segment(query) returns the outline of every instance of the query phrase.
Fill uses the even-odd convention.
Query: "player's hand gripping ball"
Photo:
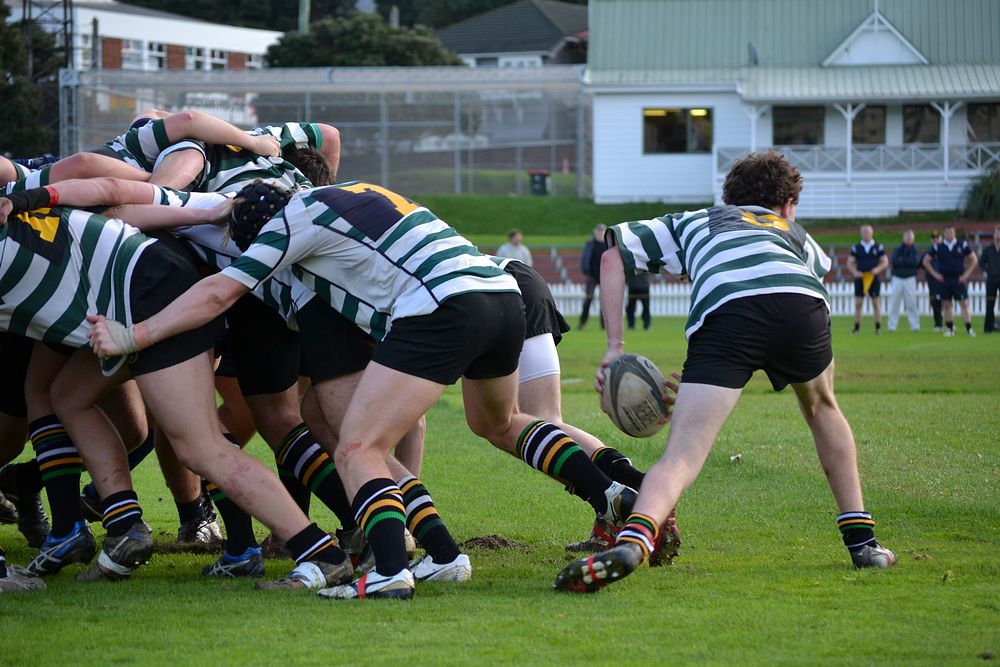
[[[678,385],[666,379],[652,361],[640,355],[624,354],[614,359],[606,370],[604,386],[601,395],[601,409],[606,412],[617,428],[626,434],[638,438],[649,437],[659,432],[669,421],[674,400],[670,393],[676,392]],[[679,381],[679,376],[675,373],[672,378]]]

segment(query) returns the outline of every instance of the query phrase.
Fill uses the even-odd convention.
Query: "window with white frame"
[[[121,53],[121,68],[125,70],[143,70],[145,65],[144,48],[144,43],[140,40],[122,40]]]
[[[216,70],[226,69],[228,66],[228,52],[220,50],[212,49],[209,53],[209,57],[207,69]]]
[[[711,151],[713,131],[712,120],[712,110],[704,108],[643,108],[643,152],[647,154],[670,153],[706,153]]]
[[[263,60],[263,55],[259,54],[246,54],[245,67],[249,69],[258,69],[262,68],[264,64]]]
[[[185,64],[185,69],[190,70],[201,70],[205,69],[205,64],[206,60],[205,49],[197,47],[186,47]]]
[[[147,52],[147,70],[157,71],[166,69],[167,64],[166,55],[166,45],[162,43],[149,42]]]
[[[78,58],[77,61],[80,69],[91,69],[94,65],[93,52],[93,43],[91,34],[87,33],[78,34],[79,42]]]
[[[824,145],[824,131],[825,109],[821,107],[777,107],[772,108],[773,132],[773,143],[778,146],[787,145]]]
[[[935,144],[940,143],[941,119],[939,113],[930,105],[924,104],[920,105],[903,105],[903,144]]]
[[[863,108],[855,117],[852,123],[852,143],[858,145],[885,144],[886,134],[886,107],[869,105]]]

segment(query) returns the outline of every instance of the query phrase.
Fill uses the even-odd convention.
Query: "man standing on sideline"
[[[925,275],[928,287],[929,301],[933,316],[933,331],[936,333],[941,333],[943,329],[943,320],[942,316],[939,283],[933,276],[930,271],[925,270]],[[931,234],[931,248],[942,242],[942,238],[939,230],[933,230]],[[921,266],[924,266],[924,259],[930,251],[930,247],[921,258]],[[932,265],[935,270],[940,270],[936,262],[932,260]]]
[[[911,330],[918,332],[920,325],[916,293],[916,275],[921,262],[921,256],[914,244],[915,237],[913,230],[906,230],[903,235],[903,243],[892,252],[892,267],[891,288],[888,323],[888,330],[893,333],[896,329],[901,307],[904,303]]]
[[[847,261],[847,268],[854,278],[855,298],[855,319],[852,335],[859,333],[865,295],[869,297],[872,304],[876,335],[880,334],[881,320],[880,293],[880,275],[888,268],[889,260],[885,253],[884,246],[873,239],[873,227],[867,224],[860,227],[861,241],[853,246]]]
[[[972,327],[968,303],[967,288],[968,280],[978,264],[976,255],[966,241],[957,239],[954,226],[949,226],[944,229],[944,240],[940,243],[932,246],[923,259],[924,268],[939,282],[939,295],[942,302],[945,327],[944,336],[955,336],[953,318],[954,300],[958,300],[968,336],[974,337],[975,333]],[[936,259],[939,269],[934,269],[933,264]]]
[[[986,280],[986,308],[984,326],[984,333],[988,334],[1000,329],[996,326],[994,310],[1000,288],[1000,225],[993,230],[992,244],[988,244],[983,247],[980,265]]]
[[[606,225],[599,224],[594,227],[593,237],[586,242],[581,259],[581,270],[586,279],[585,294],[578,329],[583,329],[589,317],[590,309],[596,287],[599,285],[601,256],[607,248],[605,241]],[[601,327],[604,327],[603,312],[600,316]]]
[[[508,233],[508,242],[500,246],[496,253],[496,257],[510,258],[514,259],[528,266],[533,266],[532,256],[528,247],[523,244],[523,235],[521,231],[515,228]]]

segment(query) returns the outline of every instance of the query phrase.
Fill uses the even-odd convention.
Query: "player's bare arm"
[[[857,271],[857,265],[856,260],[852,255],[848,256],[846,264],[848,272],[852,275],[853,278],[861,278],[861,273]]]
[[[889,265],[889,258],[887,255],[883,255],[880,259],[878,264],[872,272],[873,275],[877,276],[882,274],[888,269]]]
[[[943,275],[937,271],[933,267],[932,260],[929,254],[925,254],[922,263],[923,267],[928,274],[932,276],[935,280],[939,281],[943,281]]]
[[[205,113],[193,111],[186,111],[173,114],[163,119],[164,127],[170,142],[174,143],[187,139],[194,139],[214,144],[226,144],[240,147],[257,154],[269,157],[276,157],[280,155],[280,146],[278,140],[269,135],[256,136],[248,134],[230,123]]]
[[[594,387],[599,393],[603,392],[606,370],[610,363],[624,353],[623,326],[623,309],[626,280],[623,260],[617,248],[612,242],[607,250],[603,254],[601,260],[601,271],[600,292],[602,308],[604,313],[607,342],[607,349],[596,374]]]
[[[156,342],[204,325],[225,312],[237,299],[250,291],[246,286],[222,274],[215,274],[201,280],[169,305],[151,318],[127,327],[113,320],[108,320],[103,316],[90,315],[86,318],[94,325],[89,334],[90,346],[99,357],[113,357],[140,351],[151,346]]]

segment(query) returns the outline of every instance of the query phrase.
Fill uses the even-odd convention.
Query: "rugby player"
[[[92,346],[100,356],[126,355],[210,321],[240,297],[282,269],[293,266],[296,273],[330,311],[380,342],[363,371],[342,420],[335,415],[341,410],[325,381],[313,385],[328,422],[340,422],[335,458],[358,522],[375,553],[376,568],[354,583],[323,590],[323,596],[335,598],[412,597],[415,578],[436,567],[451,565],[427,558],[408,571],[402,533],[407,522],[426,548],[432,537],[419,538],[421,523],[443,525],[422,484],[415,485],[412,505],[421,511],[410,517],[386,455],[447,388],[462,376],[467,421],[474,432],[530,465],[583,491],[598,515],[616,524],[627,511],[635,492],[605,476],[568,436],[554,425],[520,412],[516,406],[518,360],[525,331],[523,308],[516,281],[425,208],[395,193],[370,183],[348,183],[300,192],[285,202],[262,194],[234,213],[233,239],[246,250],[228,269],[207,278],[155,316],[128,326],[97,317],[91,335]],[[317,313],[326,324],[308,325],[299,312],[299,324],[303,337],[310,328],[318,340],[337,341],[339,351],[356,346],[329,313]]]
[[[592,591],[629,575],[649,557],[659,536],[661,526],[685,489],[696,479],[719,431],[754,371],[764,369],[776,391],[792,385],[840,511],[837,522],[854,567],[890,567],[896,560],[895,554],[878,543],[862,497],[853,434],[837,403],[833,388],[834,372],[827,293],[821,279],[830,269],[830,259],[793,219],[803,181],[798,171],[777,152],[753,153],[734,164],[723,184],[723,206],[617,225],[608,232],[609,248],[602,257],[602,294],[607,330],[607,349],[596,376],[595,389],[603,392],[607,365],[623,354],[622,304],[626,275],[641,271],[687,274],[692,282],[691,306],[686,329],[689,345],[665,451],[647,474],[634,509],[611,550],[571,563],[558,574],[554,588],[579,592]]]

